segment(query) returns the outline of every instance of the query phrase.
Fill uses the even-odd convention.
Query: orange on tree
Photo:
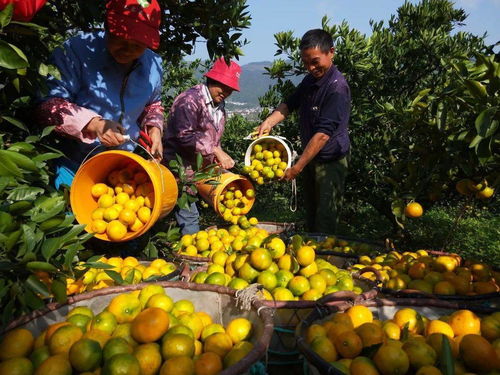
[[[410,218],[416,218],[421,217],[423,213],[423,209],[421,205],[419,203],[415,202],[410,202],[412,203],[407,204],[404,210],[405,217],[406,216]]]

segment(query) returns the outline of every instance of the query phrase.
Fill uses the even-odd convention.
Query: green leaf
[[[478,135],[484,138],[491,136],[495,132],[498,127],[498,120],[494,120],[495,115],[498,110],[497,106],[485,110],[481,112],[475,121],[475,125]]]
[[[52,256],[58,251],[61,246],[63,242],[60,237],[55,237],[57,238],[48,238],[43,241],[41,248],[41,252],[44,257],[48,262]]]
[[[203,157],[201,153],[197,153],[196,156],[196,169],[199,170],[202,166],[203,161]]]
[[[52,200],[52,197],[50,200],[54,202],[54,205],[46,210],[42,209],[38,206],[34,207],[33,212],[31,216],[31,220],[39,223],[49,219],[57,215],[62,212],[65,208],[65,203],[63,200],[57,199]]]
[[[0,28],[3,28],[8,25],[11,21],[13,13],[14,4],[15,3],[11,2],[7,4],[7,6],[1,11],[0,12]]]
[[[479,135],[476,135],[474,139],[473,139],[469,145],[469,148],[475,148],[483,139],[484,138]]]
[[[16,255],[19,257],[23,256],[26,252],[32,252],[35,247],[37,244],[36,235],[32,228],[29,226],[25,224],[24,223],[21,227],[23,233],[22,234],[23,242],[25,243],[26,247],[24,252],[20,250],[21,254]]]
[[[22,173],[20,169],[11,159],[7,154],[1,153],[0,154],[0,175],[5,176],[10,176],[21,177]]]
[[[43,194],[45,190],[41,188],[35,187],[31,187],[21,186],[23,187],[19,187],[12,190],[7,197],[7,199],[15,201],[26,200],[34,200],[38,195]]]
[[[31,261],[33,262],[28,262],[26,265],[27,268],[31,270],[37,270],[49,272],[56,272],[57,268],[53,265],[49,263],[45,262],[37,261]]]
[[[2,40],[0,40],[0,67],[8,69],[16,69],[25,68],[29,66],[28,60],[22,51],[17,47]]]
[[[466,87],[473,97],[478,98],[482,98],[487,96],[487,92],[485,86],[480,83],[480,82],[473,80],[465,80],[464,83]]]
[[[78,253],[80,247],[78,242],[70,245],[70,247],[66,252],[64,256],[64,265],[67,269],[71,269],[71,267],[75,259],[75,257]]]
[[[31,275],[26,279],[26,284],[30,289],[36,293],[40,294],[44,297],[49,297],[50,293],[46,285],[39,280],[35,275]]]
[[[54,281],[53,279],[51,286],[51,290],[55,298],[58,303],[66,303],[67,301],[67,290],[66,283],[61,281],[57,279],[55,279]]]
[[[179,198],[177,202],[178,206],[182,209],[188,209],[189,207],[187,201],[187,195],[184,191],[181,196]]]
[[[37,295],[33,293],[30,289],[26,289],[24,292],[25,300],[26,303],[29,308],[33,310],[41,309],[41,308],[45,307],[45,304],[43,300]]]
[[[101,262],[96,262],[92,261],[90,262],[86,262],[83,266],[87,268],[92,268],[108,270],[109,269],[113,269],[114,267],[114,266]],[[96,257],[99,258],[100,258],[100,256]]]
[[[443,375],[455,375],[454,361],[451,348],[448,337],[446,335],[442,335],[442,347],[441,354],[439,360],[441,370]]]
[[[401,333],[400,341],[404,342],[405,341],[408,339],[409,335],[409,322],[408,322],[404,325],[403,329]]]
[[[46,77],[48,74],[48,66],[43,63],[40,63],[38,71],[39,75]]]
[[[36,163],[58,158],[64,155],[61,153],[45,153],[36,156],[31,159]]]
[[[27,132],[29,132],[29,131],[26,125],[22,122],[16,119],[9,116],[2,116],[1,118],[7,121],[13,125]]]
[[[40,139],[41,139],[50,134],[55,128],[55,126],[49,126],[44,128],[41,135],[40,134]]]
[[[106,270],[104,271],[116,284],[121,285],[125,284],[124,283],[124,281],[120,274],[118,272],[111,270]]]

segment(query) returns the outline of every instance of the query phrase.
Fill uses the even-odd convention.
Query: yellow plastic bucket
[[[71,186],[70,195],[70,203],[77,222],[86,226],[86,231],[91,233],[91,214],[99,206],[91,194],[91,189],[94,184],[107,181],[107,177],[112,171],[134,163],[140,166],[149,177],[153,186],[154,198],[154,204],[151,210],[150,220],[139,230],[135,232],[128,232],[122,239],[115,241],[110,240],[106,233],[94,235],[99,239],[112,242],[122,242],[131,240],[140,236],[149,230],[157,220],[162,218],[172,211],[176,203],[178,195],[177,183],[172,173],[164,166],[154,161],[149,161],[134,153],[118,150],[101,152],[87,161],[78,169]]]
[[[196,185],[199,194],[204,200],[206,202],[213,207],[215,212],[222,217],[222,214],[219,210],[218,206],[219,198],[224,191],[233,183],[239,190],[245,191],[248,189],[254,189],[253,185],[247,177],[229,172],[226,172],[219,175],[215,180],[219,184],[212,185],[205,182],[201,182]],[[254,205],[255,198],[249,199],[250,208]]]

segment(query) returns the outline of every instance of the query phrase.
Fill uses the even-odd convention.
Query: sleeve
[[[89,136],[91,135],[82,133],[83,129],[90,121],[93,117],[100,117],[96,112],[74,104],[76,94],[80,89],[80,63],[78,57],[72,49],[70,43],[66,42],[63,48],[57,48],[53,53],[49,61],[58,68],[61,80],[53,76],[49,76],[47,80],[48,94],[42,99],[43,103],[39,106],[37,116],[42,124],[51,125],[56,126],[55,131],[79,139],[85,143],[91,143],[96,139]]]
[[[200,125],[200,114],[202,109],[194,98],[186,95],[173,105],[168,124],[168,126],[173,126],[175,130],[176,142],[181,149],[187,154],[193,155],[198,152],[205,157],[213,154],[213,150],[216,145],[210,136],[209,132],[202,129]]]
[[[290,112],[292,112],[298,109],[300,105],[302,88],[303,87],[303,83],[301,82],[294,92],[286,99],[285,103],[287,106]]]
[[[139,120],[141,127],[149,126],[159,128],[163,134],[164,118],[164,108],[161,101],[163,72],[162,63],[161,58],[158,57],[154,59],[153,69],[158,70],[158,78],[156,81],[155,87],[148,104],[145,108]]]
[[[314,133],[323,133],[331,137],[336,131],[341,123],[345,121],[345,117],[349,115],[350,109],[350,96],[346,93],[336,91],[332,91],[326,95],[318,115],[313,126]]]

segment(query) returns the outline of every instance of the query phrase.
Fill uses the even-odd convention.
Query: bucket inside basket
[[[151,217],[138,231],[127,231],[126,235],[119,240],[112,241],[105,232],[101,234],[96,234],[95,237],[105,241],[120,242],[131,240],[140,236],[149,230],[157,220],[167,215],[175,206],[178,194],[177,184],[173,175],[166,167],[154,161],[147,160],[136,154],[127,151],[113,150],[100,153],[86,161],[78,170],[71,185],[70,198],[71,206],[76,219],[81,224],[86,225],[86,231],[91,233],[92,213],[98,206],[97,200],[92,196],[91,191],[92,186],[98,183],[108,183],[108,177],[112,171],[122,169],[129,166],[136,170],[145,172],[152,184],[152,196],[154,203],[151,208]]]

